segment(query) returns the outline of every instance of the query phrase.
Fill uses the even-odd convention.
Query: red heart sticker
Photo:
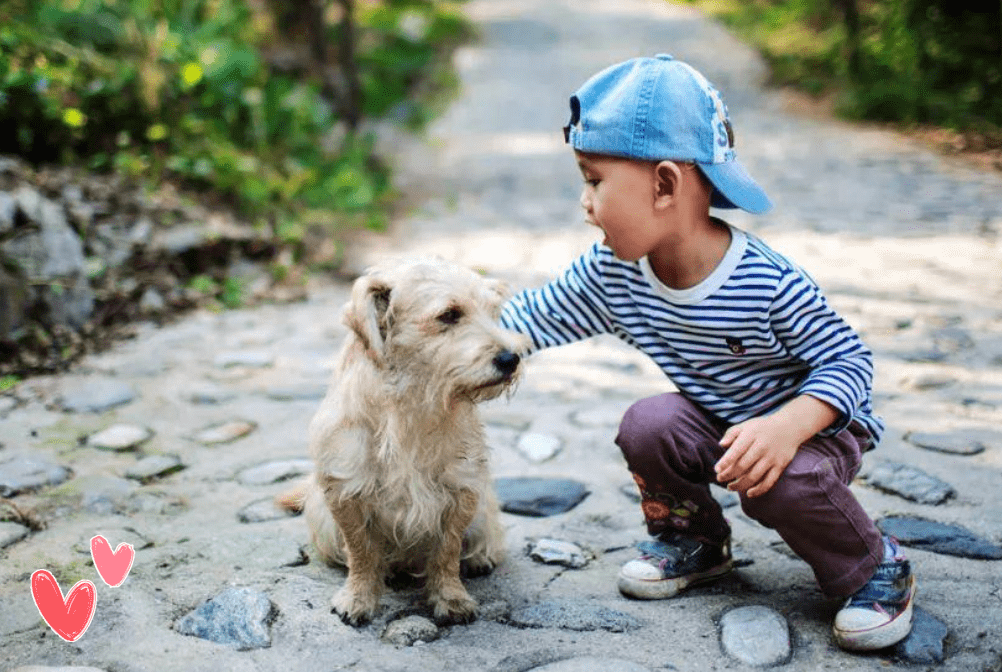
[[[89,626],[94,615],[96,603],[96,590],[92,581],[82,580],[74,585],[65,599],[55,577],[47,570],[37,570],[32,574],[31,581],[32,596],[41,616],[54,632],[67,642],[74,642],[84,634]]]
[[[97,535],[91,538],[91,551],[94,564],[100,576],[109,587],[117,587],[124,582],[131,569],[135,554],[133,546],[124,542],[119,544],[115,551],[112,551],[109,543],[102,535]]]

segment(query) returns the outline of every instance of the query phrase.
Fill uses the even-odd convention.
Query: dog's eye
[[[437,318],[440,323],[448,325],[453,325],[458,323],[463,316],[463,311],[458,307],[453,306],[438,315]]]

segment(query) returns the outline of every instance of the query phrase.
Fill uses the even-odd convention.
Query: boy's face
[[[588,223],[597,226],[605,233],[604,244],[612,249],[617,258],[626,261],[635,261],[647,255],[659,242],[659,231],[654,216],[654,204],[657,194],[657,180],[653,163],[585,153],[575,151],[579,167],[585,182],[580,199]]]

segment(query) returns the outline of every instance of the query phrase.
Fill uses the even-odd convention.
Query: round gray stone
[[[886,461],[874,466],[864,479],[871,486],[888,493],[897,495],[915,502],[934,505],[942,503],[956,494],[954,488],[947,483],[910,465]]]
[[[243,523],[251,523],[264,522],[281,519],[294,516],[299,514],[283,508],[276,505],[273,499],[269,497],[257,500],[248,504],[238,511],[237,516],[238,520]]]
[[[174,623],[174,629],[179,633],[234,647],[240,651],[271,646],[270,625],[277,615],[277,610],[265,594],[249,588],[229,588],[204,603]]]
[[[781,664],[788,660],[791,654],[789,627],[784,617],[776,611],[763,606],[748,606],[734,609],[726,613],[721,620],[721,643],[727,654],[748,665],[767,667]]]
[[[150,455],[141,459],[127,469],[124,475],[130,479],[137,480],[144,483],[159,477],[163,477],[181,470],[185,468],[179,457],[175,455]]]
[[[906,440],[918,447],[933,451],[952,454],[967,455],[973,455],[981,453],[986,449],[984,438],[976,434],[965,432],[935,433],[928,432],[913,432],[906,435]],[[997,442],[1002,446],[1002,439]]]
[[[270,462],[246,469],[238,475],[238,480],[245,485],[264,485],[288,480],[312,472],[314,464],[312,460],[303,458],[303,459],[286,460]]]
[[[579,504],[589,493],[588,489],[581,483],[576,480],[539,477],[517,477],[495,479],[495,488],[503,511],[519,515],[546,517],[569,511]]]
[[[73,385],[64,390],[59,400],[59,404],[65,411],[81,413],[100,413],[115,407],[126,404],[135,399],[136,394],[130,386],[123,382],[112,379],[90,379]]]
[[[26,527],[18,523],[12,522],[4,521],[0,523],[0,549],[8,547],[19,541],[27,536],[30,530]]]
[[[67,467],[51,463],[43,459],[25,455],[18,455],[0,463],[0,497],[9,497],[46,486],[61,484],[70,478],[72,471]]]
[[[397,646],[411,646],[417,642],[429,642],[438,639],[440,633],[438,627],[429,619],[419,616],[413,615],[396,620],[388,624],[381,637],[381,641]]]
[[[254,350],[241,350],[221,353],[214,358],[214,365],[219,368],[243,367],[254,368],[267,368],[273,366],[275,357],[272,353],[266,351]]]
[[[88,437],[86,441],[87,445],[101,449],[119,451],[125,451],[133,449],[150,439],[153,435],[152,431],[146,428],[134,425],[124,424],[115,424]]]
[[[538,463],[544,462],[554,457],[560,452],[562,445],[561,440],[557,437],[549,434],[535,433],[525,433],[520,438],[517,445],[517,449],[525,458],[531,462]]]

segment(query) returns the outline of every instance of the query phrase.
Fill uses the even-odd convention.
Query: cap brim
[[[697,164],[715,188],[711,198],[711,206],[719,208],[739,208],[753,214],[761,214],[770,210],[774,205],[762,188],[757,184],[740,163],[734,160],[717,164]]]

